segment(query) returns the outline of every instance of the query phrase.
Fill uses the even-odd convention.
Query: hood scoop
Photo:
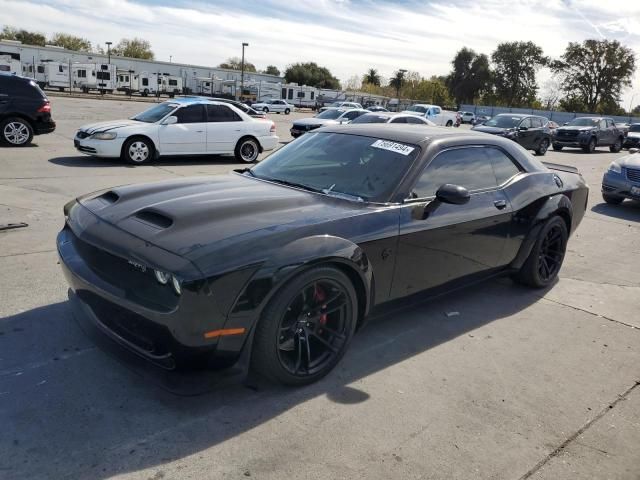
[[[148,210],[142,210],[133,215],[133,218],[154,228],[159,229],[165,229],[170,227],[173,223],[173,219],[163,214],[156,211],[147,209]]]

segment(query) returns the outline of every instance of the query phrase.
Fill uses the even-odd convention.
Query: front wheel
[[[259,145],[256,139],[249,137],[240,140],[236,145],[234,153],[237,160],[241,162],[250,163],[255,162],[259,154]]]
[[[624,197],[615,196],[603,193],[602,196],[605,202],[609,204],[616,205],[618,205],[622,203],[624,199]]]
[[[266,107],[264,107],[262,111],[265,113],[268,113],[269,111],[270,110]]]
[[[519,271],[513,276],[514,280],[525,285],[536,288],[543,288],[548,286],[555,280],[562,265],[566,250],[568,235],[568,230],[565,222],[560,216],[553,216],[544,224],[532,249],[527,259]]]
[[[301,386],[315,382],[330,372],[344,355],[354,333],[358,316],[358,305],[356,292],[349,278],[337,268],[320,266],[306,271],[295,277],[278,292],[264,310],[256,330],[251,362],[253,369],[269,378],[287,385]]]
[[[290,109],[288,108],[286,109],[285,109],[284,113],[287,115],[291,114],[290,113]]]
[[[454,124],[453,123],[450,119],[448,122],[447,120],[446,127],[450,127]]]
[[[536,154],[540,156],[544,156],[546,153],[548,149],[549,145],[549,140],[545,138],[540,141],[540,142],[537,149],[535,151]]]
[[[589,141],[589,142],[584,148],[583,146],[583,151],[586,153],[592,153],[595,151],[596,145],[596,140],[595,138],[591,138]]]
[[[141,137],[135,137],[126,141],[123,147],[122,154],[122,158],[129,163],[137,165],[148,163],[153,157],[154,151],[155,151],[153,143],[148,139]]]
[[[11,117],[0,122],[0,141],[7,145],[18,147],[22,147],[31,143],[34,133],[30,124],[22,118],[16,117]]]
[[[610,151],[613,153],[617,153],[621,151],[623,142],[621,138],[618,138],[614,144],[610,146]]]

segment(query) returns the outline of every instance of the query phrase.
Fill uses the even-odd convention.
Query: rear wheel
[[[265,113],[268,113],[269,111],[270,110],[266,107],[264,107],[262,111]]]
[[[618,138],[614,144],[610,146],[610,151],[613,153],[619,153],[622,148],[622,146],[623,142],[621,138]]]
[[[563,146],[558,144],[553,144],[552,147],[554,151],[561,151],[563,148]]]
[[[355,330],[358,312],[358,305],[356,292],[349,278],[342,272],[332,267],[316,267],[304,272],[287,283],[274,297],[264,311],[256,330],[252,361],[253,368],[267,377],[287,385],[303,385],[312,383],[320,379],[332,370],[345,353]]]
[[[535,151],[536,154],[540,156],[544,156],[546,153],[549,147],[549,141],[547,138],[543,138],[540,142],[537,149]]]
[[[255,162],[259,154],[259,145],[256,139],[250,137],[246,137],[239,140],[236,146],[234,153],[237,160],[242,162],[249,163]]]
[[[10,117],[0,122],[0,141],[7,145],[19,147],[25,146],[31,143],[34,133],[30,124],[24,119],[17,117]]]
[[[155,150],[153,143],[149,139],[142,137],[135,137],[126,141],[123,147],[122,154],[122,158],[129,163],[138,165],[150,162],[153,158]]]
[[[560,216],[554,216],[547,221],[541,230],[535,243],[527,259],[521,268],[513,277],[517,282],[536,288],[542,288],[548,286],[555,280],[562,265],[565,254],[568,237],[567,227],[565,222]]]
[[[615,196],[603,193],[602,196],[605,202],[609,204],[616,205],[618,205],[622,203],[624,199],[624,197]]]
[[[290,109],[288,108],[286,109],[285,109],[284,113],[287,115],[291,114],[290,113]]]
[[[450,127],[453,126],[453,123],[451,120],[447,121],[446,126],[446,127]]]
[[[583,147],[583,151],[587,153],[592,153],[595,151],[596,145],[596,140],[595,138],[591,138],[586,146]]]

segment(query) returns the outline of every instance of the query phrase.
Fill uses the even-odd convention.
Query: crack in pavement
[[[579,311],[604,319],[611,322],[615,323],[634,329],[640,330],[640,328],[634,325],[602,315],[598,314],[582,308],[571,305],[555,300],[541,296],[535,295],[539,298],[555,304],[570,308]]]
[[[537,472],[543,467],[552,459],[557,456],[595,423],[602,418],[620,402],[626,399],[633,390],[640,385],[640,380],[636,380],[633,385],[628,388],[611,403],[604,407],[599,413],[566,439],[562,443],[518,479],[521,480],[525,480],[529,478]]]
[[[28,252],[17,253],[2,255],[0,255],[0,258],[5,258],[19,256],[29,255],[43,253],[47,253],[54,252],[57,250],[55,249],[49,249],[47,250],[43,250]]]

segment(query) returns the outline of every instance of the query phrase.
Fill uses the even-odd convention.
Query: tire
[[[446,127],[450,127],[453,126],[453,123],[451,120],[447,121],[446,126]]]
[[[615,153],[617,153],[621,151],[622,149],[623,142],[622,138],[618,138],[614,144],[610,146],[610,152]]]
[[[64,92],[64,87],[58,87],[59,92]]]
[[[260,147],[258,142],[255,138],[251,137],[244,137],[239,140],[234,150],[235,158],[240,162],[247,163],[251,163],[255,162],[260,152]]]
[[[588,146],[583,147],[583,151],[586,153],[592,153],[595,151],[596,145],[596,139],[592,137],[587,145]]]
[[[122,151],[122,159],[131,164],[140,165],[148,163],[152,161],[154,157],[155,149],[153,142],[145,137],[132,137],[124,143]]]
[[[145,97],[147,97],[149,93],[149,90],[145,88],[143,92],[142,91],[142,96]]]
[[[613,196],[608,194],[603,193],[602,196],[605,202],[609,204],[616,205],[618,205],[622,203],[624,199],[624,197]]]
[[[268,113],[269,111],[270,110],[266,107],[264,107],[262,111],[265,113]]]
[[[355,289],[349,278],[340,270],[326,266],[319,266],[303,272],[289,281],[277,292],[263,311],[255,332],[251,363],[253,370],[272,380],[286,385],[301,386],[315,382],[330,372],[340,360],[346,351],[353,336],[358,318],[358,301]],[[320,312],[332,310],[336,310],[325,314]]]
[[[568,233],[566,223],[561,217],[556,215],[550,218],[543,226],[527,259],[520,269],[513,277],[516,282],[535,288],[543,288],[548,286],[555,280],[560,269],[565,255],[568,237]],[[548,264],[553,260],[553,265]],[[553,243],[550,239],[554,238]]]
[[[563,148],[563,146],[557,144],[553,144],[552,147],[554,151],[561,151]]]
[[[291,114],[290,113],[290,109],[288,108],[286,109],[285,109],[284,113],[287,115]]]
[[[546,138],[543,138],[540,142],[537,149],[536,148],[535,153],[539,156],[544,156],[546,153],[548,149],[550,141]]]
[[[23,147],[30,144],[33,138],[34,133],[32,128],[28,121],[18,117],[10,117],[0,121],[0,141],[6,145],[16,147]]]

